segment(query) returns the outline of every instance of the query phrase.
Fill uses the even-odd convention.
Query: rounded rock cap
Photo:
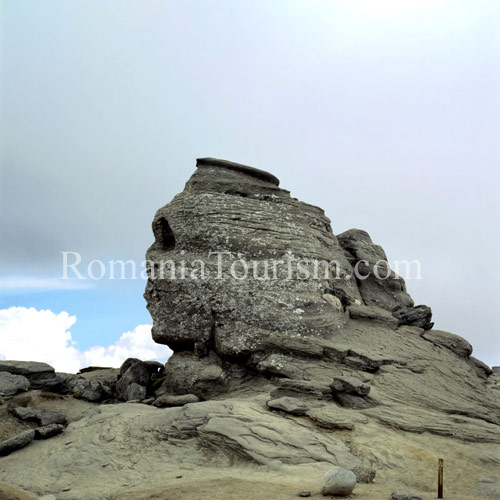
[[[266,182],[268,182],[278,187],[280,182],[277,177],[268,172],[249,166],[225,160],[207,157],[208,158],[198,158],[196,164],[197,168],[204,167],[217,167],[232,170],[243,173]]]

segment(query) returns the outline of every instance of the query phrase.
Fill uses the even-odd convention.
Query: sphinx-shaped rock
[[[471,441],[495,443],[500,439],[500,407],[488,378],[492,370],[469,355],[472,349],[465,339],[443,332],[431,333],[431,308],[414,305],[403,279],[390,268],[385,253],[364,230],[352,229],[336,237],[323,210],[292,198],[273,175],[245,166],[214,159],[201,159],[183,191],[157,212],[153,222],[154,242],[147,253],[149,277],[145,295],[154,323],[152,333],[155,341],[168,345],[174,352],[166,366],[163,382],[155,387],[156,396],[192,394],[201,400],[215,399],[220,392],[244,391],[267,392],[267,399],[294,398],[298,409],[325,407],[324,414],[353,412],[380,424],[416,433],[425,432]]]
[[[167,344],[176,352],[191,351],[203,356],[213,349],[224,360],[246,360],[252,355],[255,367],[260,360],[259,354],[271,350],[280,350],[297,337],[325,337],[342,328],[346,321],[346,315],[342,307],[336,307],[322,297],[328,287],[340,289],[349,300],[360,302],[361,298],[353,274],[352,268],[332,231],[329,220],[320,208],[300,202],[279,186],[279,181],[272,175],[253,168],[215,159],[198,159],[196,171],[186,185],[184,191],[157,212],[153,222],[155,241],[147,253],[150,275],[145,295],[154,322],[153,337],[156,342]],[[185,267],[185,279],[181,278],[182,266]],[[247,265],[248,277],[243,279]]]

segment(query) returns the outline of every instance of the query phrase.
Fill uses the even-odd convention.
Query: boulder
[[[356,475],[351,471],[340,467],[336,467],[327,471],[324,475],[321,491],[324,496],[332,495],[339,496],[347,496],[351,494],[357,482]]]
[[[17,450],[26,446],[34,440],[35,434],[35,430],[26,430],[0,443],[0,456],[4,456],[9,454],[16,450]]]
[[[164,369],[163,365],[157,362],[143,361],[136,358],[128,358],[122,365],[118,374],[118,378],[116,384],[116,393],[119,399],[126,401],[134,399],[144,399],[149,389],[152,375],[157,374]],[[143,390],[136,387],[141,386],[146,390],[142,397]],[[133,385],[132,389],[128,389]],[[133,396],[141,396],[139,397],[131,397]]]
[[[160,395],[165,393],[175,395],[193,394],[202,399],[207,399],[221,391],[225,384],[226,380],[226,375],[217,356],[213,355],[200,358],[194,353],[187,352],[183,353],[174,353],[168,360],[165,366],[165,378],[162,386],[158,389],[157,394]]]
[[[70,383],[69,390],[74,396],[91,402],[95,402],[99,401],[108,395],[110,395],[110,390],[104,386],[100,381],[92,380],[79,376]]]
[[[500,486],[492,485],[485,485],[474,491],[473,495],[478,496],[490,498],[500,498]]]
[[[422,500],[422,496],[414,493],[398,492],[393,492],[391,496],[391,500]]]
[[[91,370],[89,366],[89,369],[84,369],[84,371],[81,370],[77,377],[82,381],[82,379],[90,381],[99,382],[103,386],[108,387],[113,393],[116,389],[116,384],[119,373],[119,369],[115,368],[100,368],[96,367]]]
[[[62,414],[46,408],[22,407],[17,407],[12,410],[12,414],[21,421],[26,421],[35,422],[42,426],[45,426],[51,424],[58,424],[67,425],[67,418]]]
[[[131,383],[127,388],[127,392],[125,400],[128,401],[141,401],[145,399],[146,397],[146,387],[142,385],[135,383]]]
[[[28,391],[30,384],[27,378],[21,375],[17,375],[6,372],[0,372],[0,396],[10,396],[22,391]]]
[[[47,439],[51,437],[55,436],[63,432],[65,427],[63,424],[54,423],[45,425],[35,429],[35,439]]]
[[[422,328],[425,330],[429,330],[433,327],[433,323],[431,322],[432,314],[431,308],[425,305],[412,306],[414,307],[403,306],[399,306],[392,311],[392,315],[398,320],[400,325],[407,325]]]
[[[8,372],[12,374],[24,376],[30,383],[30,390],[39,390],[49,392],[65,392],[67,389],[67,378],[66,374],[57,374],[53,367],[45,363],[29,361],[0,360],[0,372]]]
[[[186,394],[184,395],[163,395],[159,397],[154,401],[153,405],[160,408],[167,407],[184,406],[182,405],[199,402],[200,400],[197,395],[191,394]]]

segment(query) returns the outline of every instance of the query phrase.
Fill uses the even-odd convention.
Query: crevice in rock
[[[175,248],[176,242],[175,236],[166,218],[162,217],[154,224],[153,231],[155,235],[157,242],[161,248],[165,251],[173,250]]]

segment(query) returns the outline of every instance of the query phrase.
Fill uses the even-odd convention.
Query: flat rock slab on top
[[[219,159],[211,158],[198,158],[196,165],[198,168],[207,167],[218,167],[236,171],[278,186],[280,182],[278,178],[271,174],[263,170],[237,163]]]

